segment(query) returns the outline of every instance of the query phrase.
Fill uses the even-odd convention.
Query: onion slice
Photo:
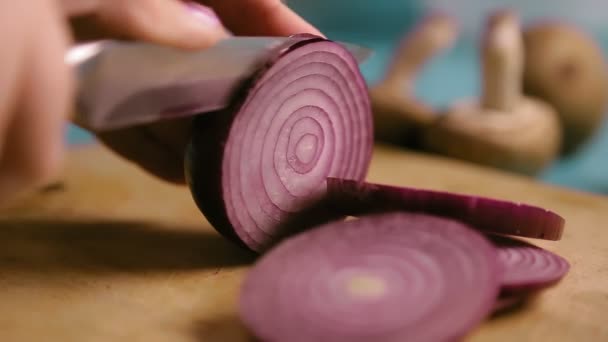
[[[368,213],[401,210],[426,213],[459,220],[480,230],[487,232],[510,235],[551,240],[561,240],[565,220],[552,211],[530,205],[483,197],[446,192],[413,188],[384,185],[364,182],[357,180],[330,178],[328,182],[328,200],[333,210],[345,215],[356,216]]]
[[[450,341],[462,338],[490,314],[498,294],[501,271],[494,246],[483,235],[459,222],[426,215],[399,212],[369,215],[355,220],[331,222],[286,239],[263,255],[246,276],[239,301],[239,310],[242,321],[257,338],[266,341],[335,341]]]
[[[501,285],[503,294],[512,294],[527,293],[541,290],[557,284],[569,271],[570,265],[566,259],[552,252],[533,245],[524,241],[503,236],[491,236],[490,238],[498,248],[498,254],[499,260],[503,267],[504,271]]]
[[[193,135],[186,157],[187,180],[196,203],[208,220],[219,232],[253,251],[262,251],[283,235],[281,231],[283,224],[325,195],[327,176],[361,179],[365,178],[370,163],[373,145],[372,117],[366,85],[355,58],[340,44],[312,35],[296,35],[288,43],[270,52],[262,67],[247,81],[235,95],[230,109],[195,118]],[[311,216],[311,224],[325,222],[334,216],[329,213]]]

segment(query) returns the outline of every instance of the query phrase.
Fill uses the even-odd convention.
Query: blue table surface
[[[479,72],[477,44],[475,39],[463,38],[450,50],[434,59],[421,71],[416,86],[416,95],[421,98],[438,107],[443,107],[459,99],[476,96],[479,92]],[[393,20],[379,21],[376,34],[370,34],[368,30],[347,30],[343,20],[341,25],[331,20],[325,20],[315,12],[306,12],[307,8],[303,5],[299,9],[302,14],[322,29],[324,33],[333,39],[357,43],[372,48],[375,54],[361,66],[362,73],[369,84],[375,83],[381,76],[397,42],[404,30],[410,29],[420,17],[421,10],[413,6],[409,12],[401,12],[398,23]],[[539,176],[541,181],[586,191],[603,194],[608,193],[608,173],[604,170],[608,169],[608,122],[605,123],[595,137],[574,156],[558,161]],[[89,133],[70,125],[67,135],[68,142],[72,144],[89,143],[93,138]],[[608,36],[604,37],[596,35],[602,48],[608,52]],[[347,22],[355,22],[361,18],[351,18]]]

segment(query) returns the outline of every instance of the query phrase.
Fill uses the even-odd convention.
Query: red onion
[[[514,303],[528,294],[519,292],[513,297],[497,298],[501,290],[528,289],[546,286],[565,274],[563,261],[548,252],[500,246],[500,252],[481,232],[505,234],[556,240],[561,238],[564,221],[558,214],[537,207],[493,199],[452,193],[374,184],[364,182],[371,159],[373,140],[372,115],[366,86],[355,59],[341,45],[316,36],[299,35],[269,53],[267,62],[234,92],[230,107],[218,112],[195,117],[193,133],[186,157],[186,177],[194,200],[209,222],[223,235],[251,250],[265,253],[248,274],[243,285],[239,306],[242,321],[257,337],[265,341],[349,341],[449,341],[462,338],[493,311]],[[349,215],[361,217],[348,221],[338,221]],[[219,85],[215,90],[225,94],[225,89]]]
[[[365,177],[370,163],[373,144],[372,118],[366,85],[353,56],[339,44],[315,36],[300,35],[294,37],[292,42],[271,52],[265,66],[250,79],[236,95],[232,106],[225,111],[197,117],[194,126],[194,132],[186,160],[187,179],[195,201],[210,223],[223,234],[255,251],[260,251],[277,239],[279,226],[324,195],[327,176],[361,179]],[[323,222],[323,215],[314,218],[316,222]]]
[[[568,273],[570,266],[567,260],[560,256],[554,253],[520,240],[501,236],[492,236],[492,240],[498,247],[498,252],[499,260],[505,270],[502,281],[502,291],[505,293],[527,293],[547,288],[556,284]]]
[[[328,190],[331,206],[342,214],[356,216],[367,213],[399,210],[419,212],[457,219],[478,229],[488,232],[552,240],[557,240],[561,239],[564,224],[564,219],[553,212],[534,206],[484,197],[421,189],[376,184],[353,180],[330,178],[328,182]]]
[[[561,239],[564,219],[552,212],[533,206],[487,198],[426,190],[394,187],[363,183],[370,163],[373,144],[373,129],[367,88],[353,56],[339,44],[312,35],[297,35],[284,45],[270,52],[266,61],[235,93],[230,107],[222,111],[196,117],[193,134],[186,158],[187,179],[195,201],[210,223],[225,236],[252,250],[260,252],[293,232],[345,215],[359,215],[366,212],[398,210],[416,211],[458,219],[479,229],[489,232],[555,240]],[[317,205],[320,209],[309,215],[304,214],[308,208]],[[321,201],[329,201],[332,205],[322,209]]]
[[[495,248],[482,234],[456,221],[418,214],[397,213],[367,215],[359,219],[327,223],[309,231],[288,238],[261,257],[248,274],[243,284],[239,305],[241,318],[247,327],[262,341],[318,342],[399,341],[449,341],[462,338],[491,312],[498,294],[501,275]]]

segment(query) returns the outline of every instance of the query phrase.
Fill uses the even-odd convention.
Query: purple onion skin
[[[253,246],[237,234],[227,212],[224,196],[223,179],[226,170],[223,170],[224,149],[228,141],[232,124],[256,83],[279,59],[302,46],[319,42],[330,42],[329,40],[309,34],[292,35],[291,40],[269,52],[268,57],[260,60],[259,67],[234,93],[230,106],[223,110],[196,116],[193,121],[193,129],[190,143],[186,151],[185,162],[186,179],[195,203],[213,227],[222,235],[242,247],[259,253],[272,246],[283,238],[301,231],[318,224],[345,217],[344,215],[328,212],[322,202],[324,198],[317,198],[310,201],[309,206],[303,206],[300,213],[294,213],[288,220],[279,223],[276,236],[269,237],[264,246]],[[368,154],[361,162],[365,164],[365,174],[371,161],[371,151],[373,143],[373,133],[370,133]],[[371,105],[370,107],[370,119],[371,123]]]
[[[199,209],[212,226],[222,235],[243,248],[249,249],[236,234],[232,228],[223,205],[222,180],[222,166],[223,151],[218,145],[217,141],[225,141],[230,127],[231,116],[235,111],[228,108],[225,110],[195,117],[193,121],[193,133],[185,156],[185,170],[187,182],[194,200]]]

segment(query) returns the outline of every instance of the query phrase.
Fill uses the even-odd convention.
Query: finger
[[[94,12],[98,7],[100,2],[105,0],[59,0],[58,4],[63,14],[70,16],[90,14]]]
[[[6,49],[0,56],[0,166],[2,158],[2,151],[7,128],[16,106],[17,96],[21,85],[20,81],[24,68],[22,68],[27,30],[25,28],[27,24],[16,18],[20,18],[22,12],[24,16],[28,6],[19,2],[14,4],[11,2],[0,2],[0,40]]]
[[[237,35],[255,35],[259,36],[268,35],[276,35],[285,36],[300,33],[309,33],[323,36],[322,33],[288,7],[280,0],[200,0],[199,2],[212,8],[220,18],[225,26],[233,33]]]
[[[63,155],[64,127],[69,110],[73,84],[70,71],[64,61],[64,52],[68,45],[68,36],[61,20],[60,14],[53,1],[43,0],[35,0],[40,10],[32,12],[38,14],[37,25],[31,27],[27,41],[27,53],[24,57],[23,67],[27,68],[23,74],[23,81],[16,112],[6,133],[6,143],[3,150],[0,172],[0,199],[7,199],[52,180],[60,168]],[[40,35],[36,27],[45,27],[44,35]]]
[[[94,14],[76,17],[70,20],[76,40],[92,40],[108,38],[131,40],[142,40],[154,43],[186,49],[198,49],[212,46],[219,40],[227,36],[227,32],[217,18],[199,11],[194,11],[182,1],[176,0],[106,0],[100,2]]]
[[[107,146],[123,157],[131,161],[144,170],[164,180],[178,184],[184,184],[185,180],[183,163],[185,150],[190,135],[191,119],[187,118],[160,122],[148,125],[97,134],[101,141]]]

